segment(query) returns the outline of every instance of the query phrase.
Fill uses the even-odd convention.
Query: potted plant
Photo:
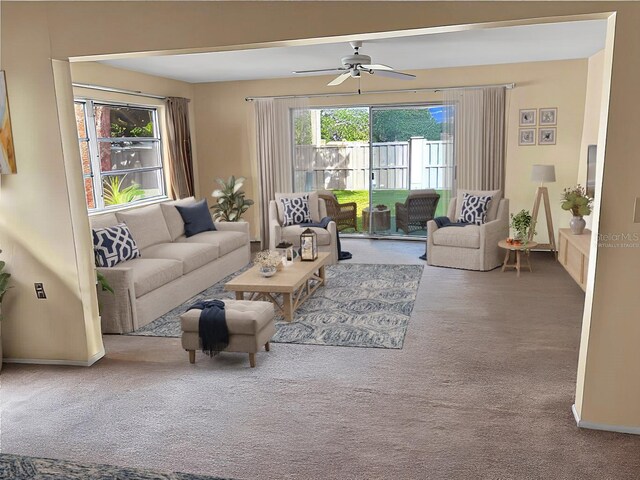
[[[514,215],[515,214],[510,214],[511,220],[510,227],[514,232],[514,238],[513,243],[516,245],[522,244],[526,245],[530,237],[536,234],[534,228],[534,224],[531,213],[524,209]]]
[[[270,250],[265,250],[258,253],[255,258],[254,262],[259,265],[259,270],[261,275],[265,277],[269,277],[273,276],[276,272],[278,268],[282,263],[282,257],[279,252]]]
[[[5,294],[10,287],[8,284],[11,274],[3,271],[5,266],[6,265],[4,261],[0,261],[0,321],[2,318],[2,313],[1,309],[3,298]],[[3,357],[2,350],[1,331],[0,334],[0,371],[2,367],[2,359]]]
[[[593,208],[591,208],[593,199],[587,195],[585,189],[580,184],[575,187],[564,189],[562,197],[562,209],[566,210],[571,212],[573,216],[570,222],[570,227],[572,234],[579,235],[583,233],[586,223],[583,216],[591,214]]]
[[[244,177],[236,178],[232,175],[226,182],[222,179],[216,179],[221,188],[214,190],[211,195],[217,199],[217,203],[212,207],[214,220],[219,221],[240,221],[242,216],[254,202],[245,198],[245,193],[242,189],[245,179]]]

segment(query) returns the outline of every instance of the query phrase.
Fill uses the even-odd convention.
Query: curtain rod
[[[97,85],[88,84],[80,83],[72,83],[73,87],[89,89],[123,94],[157,99],[166,100],[168,97],[150,94],[149,94],[138,91],[129,90],[116,88]]]
[[[348,92],[324,93],[320,93],[293,95],[267,96],[263,96],[245,97],[245,101],[253,101],[259,99],[289,99],[304,98],[327,97],[353,96],[362,95],[382,94],[403,93],[436,92],[447,90],[476,89],[494,87],[504,87],[507,89],[511,89],[515,88],[516,84],[512,82],[512,83],[466,86],[442,87],[424,88],[407,89],[389,90],[383,90]]]

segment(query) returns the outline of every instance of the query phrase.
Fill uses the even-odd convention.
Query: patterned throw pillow
[[[298,225],[302,223],[308,223],[312,221],[309,206],[309,195],[304,195],[299,197],[283,198],[281,200],[283,207],[284,219],[283,226]]]
[[[140,256],[138,248],[126,224],[123,223],[110,227],[92,229],[93,240],[96,265],[100,267],[112,267],[120,263]]]
[[[489,203],[493,197],[489,196],[478,196],[465,193],[463,197],[463,202],[461,212],[460,221],[477,225],[481,225],[485,223]]]

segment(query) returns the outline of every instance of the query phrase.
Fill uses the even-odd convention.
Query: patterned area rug
[[[92,464],[82,464],[68,461],[0,454],[0,479],[59,480],[63,479],[78,480],[97,479],[104,480],[217,480],[225,480],[220,477],[216,477],[178,473],[165,473],[149,470],[116,467],[108,465]]]
[[[358,347],[398,349],[402,347],[423,269],[423,265],[386,265],[338,264],[327,268],[327,285],[317,290],[295,313],[294,322],[285,322],[281,316],[276,317],[276,333],[271,342]],[[187,310],[195,301],[203,299],[234,299],[234,292],[224,292],[224,284],[240,272],[236,272],[146,326],[128,335],[150,336],[181,337],[179,316]]]

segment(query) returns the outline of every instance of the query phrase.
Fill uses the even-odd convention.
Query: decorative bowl
[[[277,271],[277,267],[260,267],[259,271],[262,276],[268,278],[274,276]]]

